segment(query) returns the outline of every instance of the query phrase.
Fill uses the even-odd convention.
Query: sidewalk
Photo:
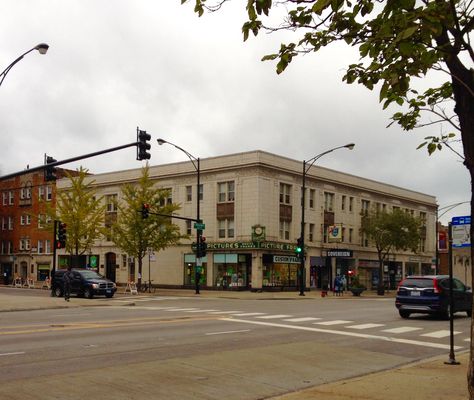
[[[393,369],[346,380],[321,385],[307,389],[275,397],[272,400],[356,400],[397,400],[401,399],[432,400],[440,399],[459,400],[468,399],[467,382],[466,376],[469,357],[469,352],[456,353],[456,359],[461,365],[447,365],[443,363],[448,360],[448,354],[420,362]],[[320,292],[316,291],[307,292],[305,296],[299,296],[298,292],[266,292],[258,293],[231,291],[211,291],[201,290],[201,295],[196,295],[193,290],[184,290],[158,289],[154,295],[163,296],[213,298],[223,298],[245,300],[270,300],[289,299],[305,301],[359,301],[371,298],[394,298],[394,291],[382,297],[373,292],[364,292],[361,297],[354,297],[350,293],[340,297],[333,296],[331,292],[327,297],[322,298]],[[117,302],[101,299],[85,299],[72,297],[70,302],[65,302],[63,298],[54,298],[40,292],[37,296],[31,294],[32,289],[12,289],[15,293],[7,291],[0,292],[0,312],[62,308],[117,305]],[[115,297],[122,299],[129,299],[131,304],[138,297],[143,297],[145,293],[138,296],[122,293],[125,289],[121,288]],[[31,291],[23,295],[18,291]]]

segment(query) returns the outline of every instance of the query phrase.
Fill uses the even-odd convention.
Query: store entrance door
[[[114,253],[106,253],[106,269],[105,273],[107,278],[114,282],[116,281],[116,254]]]

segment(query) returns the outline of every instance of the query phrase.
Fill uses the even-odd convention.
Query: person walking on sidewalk
[[[63,280],[64,294],[65,301],[70,301],[71,286],[72,274],[71,268],[69,265],[63,276]]]

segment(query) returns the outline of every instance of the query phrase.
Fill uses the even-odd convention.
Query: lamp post
[[[197,171],[197,212],[196,210],[198,223],[202,222],[200,218],[200,160],[184,149],[179,146],[172,143],[160,138],[156,140],[160,146],[166,143],[173,146],[187,155],[196,171]],[[195,294],[200,294],[199,282],[201,273],[200,271],[202,264],[201,256],[200,252],[202,239],[202,229],[196,229],[196,254],[195,277]]]
[[[47,51],[49,47],[50,46],[44,43],[41,43],[36,46],[21,55],[5,68],[0,74],[0,86],[1,86],[5,78],[8,73],[16,63],[17,63],[27,54],[37,49],[40,54],[46,54]]]
[[[346,145],[333,148],[317,155],[309,160],[303,160],[302,181],[302,188],[301,211],[301,225],[300,240],[299,242],[301,246],[300,259],[300,272],[299,276],[300,280],[299,284],[300,290],[299,296],[304,296],[305,284],[305,279],[304,275],[305,267],[305,242],[304,238],[305,228],[305,189],[306,175],[309,170],[318,159],[325,155],[334,151],[338,149],[345,148],[352,150],[356,144],[351,143]]]

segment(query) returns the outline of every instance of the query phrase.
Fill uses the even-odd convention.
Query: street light
[[[5,69],[4,71],[0,73],[0,78],[1,78],[0,82],[0,86],[1,86],[6,76],[13,66],[18,62],[27,54],[37,49],[40,54],[46,54],[47,51],[49,47],[50,46],[44,43],[41,43],[24,53],[15,60],[9,65]]]
[[[179,146],[172,143],[163,139],[159,138],[157,141],[159,145],[168,144],[173,146],[187,155],[191,162],[197,172],[197,218],[198,224],[202,222],[200,218],[200,160],[184,149]],[[200,271],[198,272],[202,266],[201,253],[202,233],[202,229],[196,229],[196,255],[195,278],[195,294],[200,294],[199,282],[200,278]]]
[[[302,184],[301,217],[301,228],[300,239],[298,242],[301,246],[302,250],[299,255],[300,257],[300,272],[299,276],[300,280],[299,287],[300,287],[300,291],[299,295],[304,297],[305,283],[304,273],[305,269],[305,246],[304,242],[305,224],[305,187],[306,175],[309,170],[316,161],[323,156],[334,151],[338,149],[345,148],[352,150],[355,146],[354,142],[346,145],[333,148],[322,153],[306,161],[305,159],[303,162]]]

